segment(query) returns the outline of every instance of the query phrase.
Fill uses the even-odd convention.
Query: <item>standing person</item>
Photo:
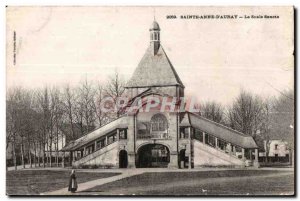
[[[72,170],[72,172],[70,176],[68,191],[72,191],[70,192],[74,193],[76,192],[78,187],[76,179],[75,170]]]

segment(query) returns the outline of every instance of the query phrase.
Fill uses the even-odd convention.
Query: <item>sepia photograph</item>
[[[295,90],[296,76],[294,52],[295,10],[292,6],[6,6],[6,196],[125,196],[227,196],[295,196]]]

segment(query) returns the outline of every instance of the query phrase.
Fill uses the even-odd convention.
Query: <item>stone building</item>
[[[184,91],[185,87],[175,70],[160,42],[160,26],[155,20],[150,27],[150,44],[134,73],[132,77],[127,84],[126,89],[131,99],[125,108],[135,107],[133,111],[124,113],[121,117],[66,145],[62,151],[71,153],[71,158],[72,166],[76,167],[93,166],[103,167],[107,166],[119,168],[167,167],[170,168],[191,168],[207,166],[221,166],[242,167],[246,165],[251,165],[258,166],[258,148],[253,138],[237,131],[233,130],[215,122],[211,121],[191,112],[183,110],[171,110],[172,105],[167,106],[168,109],[162,111],[160,107],[154,107],[150,110],[146,112],[140,108],[147,107],[149,97],[159,99],[166,98],[169,100],[177,99],[174,103],[174,107],[178,108],[180,103],[181,97],[184,97]],[[137,100],[140,100],[143,104],[139,105]]]
[[[259,160],[262,162],[266,161],[275,163],[279,162],[280,163],[291,163],[292,161],[292,150],[288,148],[288,142],[283,140],[277,140],[273,139],[275,140],[264,141],[264,150],[268,150],[267,151],[261,152],[259,152]]]

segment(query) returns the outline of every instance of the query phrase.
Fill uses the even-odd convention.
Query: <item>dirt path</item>
[[[78,184],[78,188],[77,192],[80,192],[85,191],[94,187],[97,186],[109,183],[122,179],[133,176],[138,175],[144,173],[144,171],[143,170],[139,170],[135,169],[131,171],[125,171],[121,174],[116,176],[94,180],[88,182],[82,183],[79,186]],[[79,193],[77,193],[73,194],[68,191],[68,187],[64,188],[62,188],[62,189],[50,192],[42,193],[39,195],[75,195]]]

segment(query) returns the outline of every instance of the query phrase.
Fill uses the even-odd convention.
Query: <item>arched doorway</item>
[[[141,168],[159,168],[168,167],[168,165],[170,161],[170,152],[168,148],[168,147],[165,146],[160,144],[149,144],[142,146],[138,151],[137,158],[137,162],[136,167]]]
[[[128,158],[127,151],[125,150],[121,150],[119,153],[119,168],[127,168],[128,164]]]

